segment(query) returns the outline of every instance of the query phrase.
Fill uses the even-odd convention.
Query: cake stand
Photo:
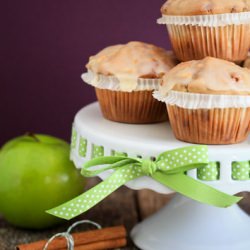
[[[139,248],[149,250],[250,250],[250,217],[236,205],[229,208],[218,208],[202,204],[184,197],[178,194],[176,194],[172,201],[158,212],[134,227],[131,233],[132,238],[134,242]],[[168,123],[153,124],[147,125],[136,125],[116,123],[104,119],[101,114],[97,103],[93,103],[79,111],[75,118],[73,126],[71,149],[71,158],[74,162],[77,168],[81,168],[83,163],[95,156],[107,156],[117,154],[125,154],[132,157],[153,158],[157,156],[164,151],[192,145],[175,139]],[[250,191],[249,165],[248,162],[250,158],[250,146],[248,140],[243,143],[235,145],[209,146],[209,160],[217,164],[218,178],[212,181],[199,180],[199,174],[197,169],[189,171],[187,174],[193,178],[205,183],[229,194],[235,194],[242,191]],[[130,181],[127,185],[129,188],[137,190],[142,189],[150,189],[156,192],[166,194],[174,192],[149,177],[143,177],[136,180]],[[107,178],[110,174],[109,170],[99,176],[103,179]],[[235,180],[234,176],[244,174],[244,178]],[[243,170],[241,164],[243,161],[245,164]]]

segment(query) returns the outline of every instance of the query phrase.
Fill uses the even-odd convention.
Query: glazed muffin
[[[94,56],[90,57],[89,61],[87,65],[88,73],[83,75],[83,80],[95,87],[97,97],[104,117],[109,120],[126,123],[154,123],[166,120],[165,106],[160,102],[154,99],[152,95],[152,91],[158,89],[160,83],[163,76],[175,65],[175,61],[173,55],[169,55],[166,50],[150,44],[139,42],[129,42],[128,44],[111,46],[106,48]]]
[[[161,10],[163,17],[158,22],[162,24],[166,24],[168,29],[172,45],[177,57],[181,61],[187,61],[197,59],[202,59],[207,56],[215,57],[239,63],[245,60],[250,46],[250,0],[202,0],[198,1],[188,0],[169,0],[162,6]]]
[[[206,57],[205,59],[186,62],[180,64],[175,67],[163,78],[163,82],[160,88],[153,94],[157,99],[166,103],[169,116],[170,123],[176,138],[186,142],[202,144],[232,144],[244,141],[248,135],[250,120],[250,71],[235,64],[227,61],[210,57]]]

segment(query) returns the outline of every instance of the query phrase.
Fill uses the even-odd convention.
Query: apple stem
[[[33,133],[29,132],[27,132],[26,135],[33,138],[35,141],[40,142],[40,141],[37,136]]]

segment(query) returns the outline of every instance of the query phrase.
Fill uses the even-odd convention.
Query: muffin
[[[158,23],[167,25],[172,45],[177,57],[181,61],[185,61],[201,59],[207,56],[210,56],[227,60],[239,63],[245,60],[250,46],[250,0],[201,0],[197,1],[189,0],[169,0],[162,6],[161,10],[163,17],[157,21]]]
[[[171,70],[164,78],[159,90],[154,93],[155,98],[166,103],[169,116],[170,123],[176,138],[182,141],[201,144],[232,144],[244,141],[248,136],[250,120],[250,70],[241,67],[231,62],[210,57],[207,57],[201,60],[197,60],[181,63]]]
[[[118,122],[142,124],[160,122],[166,120],[165,105],[153,98],[152,91],[158,89],[163,75],[168,72],[171,68],[175,66],[175,58],[163,49],[150,44],[139,42],[129,42],[128,44],[111,46],[104,49],[96,55],[91,57],[87,65],[88,73],[82,75],[83,80],[95,87],[96,93],[103,115],[106,119]]]

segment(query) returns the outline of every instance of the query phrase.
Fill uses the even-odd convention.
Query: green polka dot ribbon
[[[103,146],[93,145],[92,146],[92,158],[96,158],[104,156],[104,148]]]
[[[183,195],[200,202],[219,207],[228,207],[240,201],[241,197],[232,196],[215,189],[208,185],[192,178],[192,177],[185,175],[185,172],[192,169],[201,169],[208,166],[208,150],[206,146],[192,146],[164,152],[158,156],[155,162],[147,159],[133,158],[122,156],[115,156],[97,157],[85,163],[81,172],[83,176],[88,177],[96,176],[107,170],[113,170],[113,173],[106,179],[96,186],[77,197],[57,207],[47,211],[50,214],[65,219],[71,219],[85,212],[100,202],[117,189],[128,182],[143,176],[149,176],[160,183],[173,190]]]
[[[241,180],[239,181],[249,180],[250,178],[250,166],[248,161],[244,161],[246,162],[233,162],[232,165],[232,179],[235,180]]]
[[[220,176],[220,168],[219,163],[215,162],[209,162],[206,166],[202,167],[197,170],[197,176],[199,180],[208,181],[214,181],[219,180]]]
[[[86,157],[87,151],[87,139],[86,139],[82,137],[80,137],[79,147],[78,152],[81,157]]]
[[[127,153],[116,151],[112,151],[112,156],[122,156],[127,157]]]
[[[71,142],[71,148],[74,149],[76,148],[77,137],[77,133],[75,129],[73,127],[72,131]]]

